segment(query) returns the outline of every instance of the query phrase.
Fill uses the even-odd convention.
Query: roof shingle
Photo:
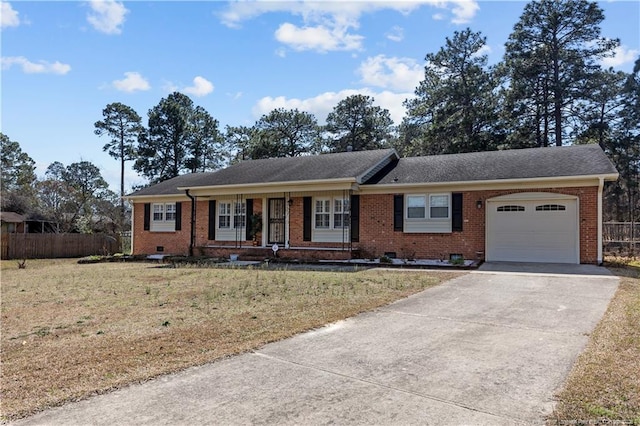
[[[599,146],[595,144],[563,147],[535,148],[471,153],[402,158],[366,183],[369,184],[402,184],[480,181],[491,180],[516,179],[613,174],[618,172]]]
[[[184,194],[176,188],[180,187],[217,186],[232,185],[323,180],[328,180],[346,178],[360,178],[374,167],[391,156],[397,159],[394,149],[350,152],[292,157],[244,161],[224,169],[213,172],[182,175],[135,192],[130,196]]]
[[[566,147],[537,148],[403,158],[398,160],[393,149],[351,152],[295,157],[245,161],[215,172],[189,174],[179,176],[135,192],[130,196],[171,195],[184,195],[178,188],[273,183],[286,183],[302,181],[333,180],[344,178],[353,178],[357,181],[369,178],[368,172],[377,171],[376,166],[385,165],[390,159],[394,160],[366,182],[360,182],[367,185],[382,184],[403,184],[482,181],[510,179],[523,179],[617,174],[616,169],[598,145],[581,145]]]

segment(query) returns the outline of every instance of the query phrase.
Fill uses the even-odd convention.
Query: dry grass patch
[[[25,269],[18,269],[16,262],[2,261],[1,349],[2,368],[1,372],[2,418],[6,420],[22,417],[43,409],[160,375],[246,351],[285,337],[375,308],[452,278],[456,273],[408,274],[400,272],[372,270],[353,273],[280,271],[183,267],[176,269],[155,267],[149,264],[113,263],[79,265],[73,260],[30,260]]]
[[[587,347],[574,366],[565,387],[558,395],[558,403],[552,416],[549,420],[549,424],[612,424],[617,421],[640,426],[640,265],[623,268],[611,268],[613,272],[621,277],[620,286],[606,313],[594,332]]]

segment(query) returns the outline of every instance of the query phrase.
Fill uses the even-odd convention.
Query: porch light
[[[287,202],[289,207],[291,207],[293,204],[293,199],[291,198],[289,198]]]
[[[482,200],[477,200],[476,205],[477,209],[481,209],[482,207]]]

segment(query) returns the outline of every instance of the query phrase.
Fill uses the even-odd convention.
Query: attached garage
[[[487,200],[486,229],[486,261],[496,261],[566,263],[579,263],[579,207],[577,197],[559,194],[537,193],[520,193],[497,197]]]

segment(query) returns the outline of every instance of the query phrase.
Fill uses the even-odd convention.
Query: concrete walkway
[[[489,425],[538,424],[552,411],[554,391],[561,387],[571,367],[606,308],[618,285],[618,280],[610,276],[594,275],[585,269],[579,274],[534,274],[521,270],[517,272],[480,271],[469,274],[372,312],[279,342],[249,353],[45,412],[16,423],[20,425],[52,424],[141,425],[247,424],[380,424]]]

